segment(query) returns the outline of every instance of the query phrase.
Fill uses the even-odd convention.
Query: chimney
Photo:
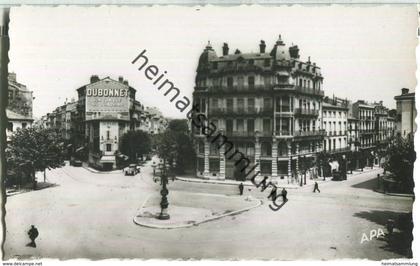
[[[98,75],[92,75],[90,78],[90,83],[94,83],[98,81],[99,81],[99,79]]]
[[[129,85],[128,80],[123,80],[122,83],[128,86]]]
[[[408,94],[409,93],[409,89],[407,88],[403,88],[401,89],[402,95]]]
[[[228,55],[229,51],[229,48],[227,43],[223,43],[223,48],[222,46],[223,52],[223,56],[224,56]]]
[[[260,53],[265,53],[266,45],[264,40],[261,40],[259,45],[260,49]]]
[[[119,82],[122,83],[123,83],[124,79],[123,80],[123,76],[119,76],[118,79]]]
[[[300,57],[299,53],[299,49],[297,45],[293,45],[295,46],[291,46],[289,49],[289,52],[291,57],[297,59]]]
[[[238,49],[236,49],[235,52],[235,54],[241,54],[241,51]]]

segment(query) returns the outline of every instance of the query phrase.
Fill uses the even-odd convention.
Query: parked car
[[[139,172],[137,168],[137,165],[135,164],[130,164],[129,166],[125,168],[124,173],[126,175],[130,175],[134,176],[135,175]]]
[[[76,167],[81,167],[82,165],[82,161],[78,160],[74,160],[72,165]]]

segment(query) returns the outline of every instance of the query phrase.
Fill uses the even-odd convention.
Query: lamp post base
[[[170,215],[166,212],[166,208],[165,210],[163,210],[158,214],[156,216],[157,219],[162,220],[166,220],[170,219]]]

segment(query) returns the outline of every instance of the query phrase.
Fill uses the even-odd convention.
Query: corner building
[[[322,142],[325,134],[321,124],[322,101],[324,94],[322,87],[323,78],[319,67],[313,62],[300,60],[298,45],[286,46],[280,35],[272,50],[266,53],[266,44],[262,40],[259,46],[259,53],[242,53],[238,50],[229,55],[229,46],[225,43],[223,47],[223,55],[219,57],[209,43],[199,58],[196,79],[196,84],[193,95],[194,104],[199,105],[200,112],[217,126],[218,131],[226,136],[234,145],[233,149],[242,152],[251,162],[249,169],[255,166],[254,172],[274,180],[295,181],[305,160],[314,160],[316,153],[322,150]],[[229,160],[225,152],[225,146],[220,147],[220,143],[213,143],[198,129],[192,126],[197,154],[196,176],[211,179],[237,179],[236,173],[235,159]],[[246,178],[251,178],[254,173],[250,173]]]

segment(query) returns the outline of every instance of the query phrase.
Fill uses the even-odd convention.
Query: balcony
[[[310,109],[296,108],[294,113],[296,114],[294,115],[305,116],[318,116],[319,112],[319,110]]]
[[[226,136],[235,137],[251,137],[255,136],[255,133],[251,131],[226,131]]]
[[[301,137],[318,136],[325,136],[326,134],[325,130],[316,130],[314,131],[295,131],[294,134],[295,137]]]
[[[226,116],[233,115],[237,116],[258,115],[272,115],[273,111],[272,107],[262,108],[248,107],[250,108],[236,108],[238,109],[230,108],[211,108],[209,111],[209,115],[220,116]]]
[[[236,85],[231,87],[225,86],[196,86],[195,89],[196,92],[205,92],[211,94],[222,93],[226,94],[227,93],[250,92],[269,92],[274,90],[278,91],[279,90],[295,91],[304,94],[320,96],[324,96],[324,91],[320,90],[321,89],[306,88],[298,86],[285,82],[283,83],[278,83],[261,85],[247,86],[238,86]]]
[[[276,136],[292,136],[293,134],[291,131],[287,130],[277,130],[275,133]]]
[[[324,96],[324,91],[318,89],[306,88],[298,86],[295,86],[295,90],[298,92],[305,94],[315,95],[320,96]]]

